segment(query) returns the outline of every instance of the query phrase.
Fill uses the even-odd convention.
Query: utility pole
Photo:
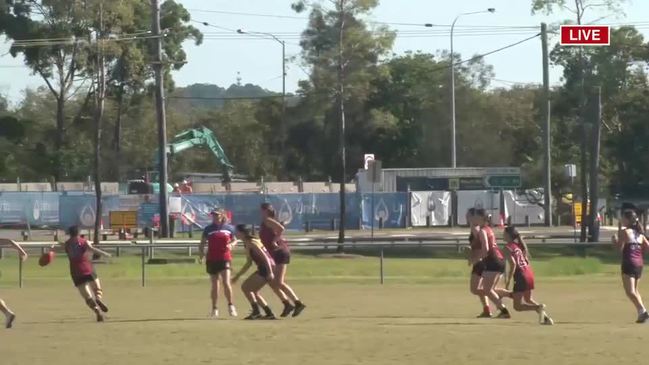
[[[338,73],[338,89],[340,121],[339,130],[339,144],[341,169],[340,172],[340,211],[339,224],[338,251],[342,251],[344,247],[345,237],[346,192],[345,184],[346,180],[346,157],[345,134],[345,126],[344,83],[345,79],[344,40],[345,14],[345,4],[346,0],[338,0],[340,21],[339,38]]]
[[[103,0],[99,4],[99,29],[96,30],[95,43],[96,41],[96,69],[95,102],[94,121],[95,125],[94,142],[94,179],[96,202],[93,242],[98,245],[101,237],[102,207],[101,172],[101,152],[102,122],[104,113],[106,90],[105,58],[104,53],[104,41]]]
[[[451,168],[457,168],[457,146],[456,123],[456,103],[455,70],[454,47],[454,29],[457,22],[462,16],[486,13],[495,13],[495,8],[489,8],[485,10],[458,14],[452,23],[450,33],[450,47],[451,89],[451,147],[452,151],[451,154]]]
[[[155,44],[155,57],[154,64],[155,76],[156,104],[158,131],[158,141],[159,161],[158,165],[159,171],[159,192],[160,237],[169,237],[168,191],[167,190],[167,152],[166,117],[164,99],[163,60],[162,59],[162,36],[160,26],[160,0],[151,0],[152,10],[152,27]]]
[[[552,200],[551,177],[551,101],[549,81],[549,68],[548,41],[547,24],[542,22],[541,27],[542,42],[543,88],[544,99],[543,102],[543,120],[544,142],[545,151],[544,166],[544,206],[545,226],[552,227],[552,208],[551,204]]]
[[[589,196],[588,187],[588,155],[586,151],[587,147],[587,141],[588,129],[585,121],[584,112],[579,112],[582,114],[579,119],[580,121],[582,133],[581,140],[581,160],[579,173],[582,196],[581,207],[582,205],[581,218],[580,242],[585,242],[587,239],[588,207]]]
[[[598,194],[599,186],[598,182],[599,178],[600,160],[599,161],[600,149],[602,115],[601,86],[596,87],[596,93],[593,98],[593,116],[592,114],[593,129],[590,174],[590,208],[588,224],[589,222],[589,241],[594,242],[599,240],[599,227],[596,223],[598,211]]]
[[[284,40],[280,41],[282,48],[282,110],[281,133],[281,144],[280,142],[282,156],[282,160],[285,162],[286,157],[285,153],[286,131],[287,130],[286,125],[286,78],[287,74],[286,69],[286,45]]]
[[[457,139],[456,132],[456,111],[455,88],[455,70],[454,47],[454,43],[453,39],[455,25],[460,16],[459,14],[453,22],[451,27],[450,36],[450,51],[451,85],[451,153],[451,167],[455,169],[457,166],[457,153],[456,140]]]

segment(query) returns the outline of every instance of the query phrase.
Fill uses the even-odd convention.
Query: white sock
[[[638,310],[638,315],[641,315],[645,313],[646,311],[646,310],[644,306],[639,309]]]

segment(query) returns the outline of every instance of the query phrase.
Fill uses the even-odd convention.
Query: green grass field
[[[294,285],[309,307],[298,319],[250,322],[224,317],[218,321],[205,319],[209,309],[208,284],[200,265],[147,265],[148,283],[146,289],[139,286],[139,257],[120,257],[97,267],[111,311],[107,323],[97,324],[69,281],[66,264],[60,257],[48,268],[39,268],[35,257],[25,264],[25,288],[16,288],[17,259],[0,260],[0,295],[20,315],[13,330],[0,330],[0,365],[45,364],[53,365],[98,364],[192,364],[211,363],[234,364],[466,364],[473,363],[518,364],[605,364],[645,360],[649,353],[646,342],[649,337],[649,327],[634,324],[635,311],[623,294],[613,253],[597,251],[587,258],[553,252],[540,252],[536,259],[537,285],[536,298],[546,303],[557,324],[552,327],[539,326],[535,313],[515,313],[512,320],[480,320],[472,318],[480,311],[478,300],[467,292],[468,268],[458,255],[411,251],[391,253],[385,260],[386,285],[378,285],[379,262],[376,257],[366,256],[350,259],[323,258],[315,254],[295,256],[289,272]],[[241,315],[249,309],[237,288],[237,302]],[[281,307],[271,293],[264,290],[276,310]]]

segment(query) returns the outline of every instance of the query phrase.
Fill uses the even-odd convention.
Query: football
[[[46,253],[45,253],[40,257],[39,261],[39,265],[43,267],[43,266],[47,266],[49,264],[53,261],[55,255],[54,251],[50,251]]]

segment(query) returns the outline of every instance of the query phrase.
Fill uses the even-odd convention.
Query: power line
[[[486,53],[479,55],[473,57],[463,61],[458,62],[458,64],[467,63],[465,62],[470,62],[477,59],[503,51],[521,44],[536,38],[540,36],[542,34],[538,33],[533,36],[523,39],[519,41],[502,47]]]
[[[310,18],[305,16],[261,13],[231,11],[204,9],[187,9],[191,12],[193,12],[217,14],[256,17],[298,20],[304,21]],[[484,28],[489,29],[507,28],[522,29],[538,29],[540,25],[468,25],[457,25],[456,29]],[[365,19],[369,23],[391,25],[398,25],[412,27],[424,27],[427,23],[398,22]],[[647,21],[637,21],[639,22],[616,23],[609,23],[610,26],[624,26],[645,25],[649,24]],[[436,28],[450,28],[452,24],[429,24]]]
[[[217,101],[240,100],[255,100],[272,99],[281,98],[284,96],[280,94],[278,95],[252,96],[238,97],[209,97],[187,96],[167,96],[167,99],[194,100],[213,100]],[[287,97],[294,97],[296,96],[287,95]]]
[[[457,35],[468,34],[484,34],[493,33],[497,34],[504,33],[529,33],[538,32],[538,29],[510,29],[505,28],[501,29],[481,29],[457,30],[453,33]],[[420,30],[416,31],[400,30],[394,30],[393,32],[398,35],[438,35],[449,36],[451,31],[441,30]],[[266,31],[263,33],[269,33],[279,37],[298,37],[302,36],[303,32],[276,32]],[[204,32],[203,35],[234,35],[235,30],[230,30],[227,32]],[[250,35],[245,33],[243,34],[236,32],[238,37],[246,36],[253,37]],[[384,32],[375,32],[369,31],[369,33],[380,34],[384,34]]]
[[[12,47],[22,48],[37,47],[69,46],[87,44],[94,42],[89,38],[87,39],[74,37],[60,38],[46,38],[24,39],[17,39],[13,40]],[[152,39],[159,37],[151,34],[147,30],[146,32],[142,32],[127,34],[113,35],[108,38],[95,40],[100,44],[104,44],[112,42],[131,41]]]
[[[261,13],[231,11],[200,9],[187,9],[191,12],[207,13],[229,15],[270,18],[283,19],[300,20],[304,21],[309,19],[309,17],[302,16]],[[415,26],[424,27],[426,23],[398,22],[381,21],[368,19],[367,22],[371,23],[391,25]],[[511,26],[509,27],[522,28],[539,28],[535,25],[533,26]],[[451,24],[434,24],[434,26],[447,27],[451,28]],[[471,25],[463,25],[457,27],[471,27]],[[500,26],[491,26],[494,27],[502,27]],[[479,26],[482,27],[489,27],[487,26]]]
[[[494,33],[472,34],[459,34],[453,36],[462,38],[469,37],[489,37],[500,36],[498,37],[507,36],[522,36],[532,34],[529,32],[511,32],[507,33]],[[210,35],[204,36],[203,40],[208,40],[227,41],[231,40],[240,41],[244,40],[247,41],[262,41],[263,39],[248,37],[233,37],[225,35],[219,36]],[[419,35],[409,35],[397,36],[397,39],[415,39],[444,38],[448,38],[448,35],[441,35],[437,34],[429,35],[421,34]],[[280,39],[298,41],[302,40],[302,38],[297,36],[292,36],[290,37],[279,37]],[[297,46],[301,45],[297,43],[286,42],[287,44],[291,44]]]
[[[513,81],[496,78],[492,78],[489,80],[505,84],[516,85],[524,85],[522,86],[529,85],[537,85],[540,83],[531,81],[527,82],[517,81]]]
[[[542,34],[538,33],[536,35],[521,40],[488,52],[474,56],[468,59],[462,60],[451,64],[436,68],[431,70],[431,72],[434,72],[443,70],[476,60],[480,59],[493,54],[503,51],[521,44],[536,38]]]
[[[229,28],[216,25],[212,24],[208,22],[203,21],[191,20],[192,22],[196,23],[209,27],[211,27],[224,30],[238,34],[237,31],[237,30]]]
[[[293,16],[283,15],[270,14],[254,13],[243,12],[225,11],[217,10],[195,9],[187,9],[191,12],[214,13],[218,14],[246,16],[257,17],[275,18],[282,19],[308,20],[308,17]]]

